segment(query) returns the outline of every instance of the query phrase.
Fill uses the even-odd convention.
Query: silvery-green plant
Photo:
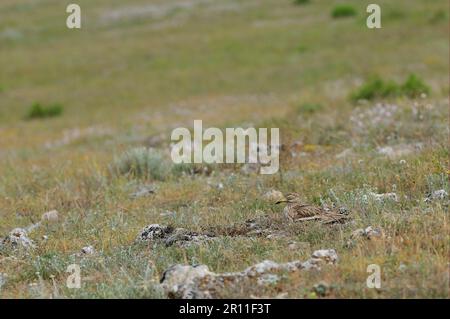
[[[171,166],[170,164],[160,151],[144,147],[139,147],[127,151],[119,157],[116,157],[111,167],[112,172],[119,175],[125,175],[129,176],[147,178],[155,180],[162,180],[166,179],[170,172]]]

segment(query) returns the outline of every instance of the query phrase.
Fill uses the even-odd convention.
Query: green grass
[[[312,0],[294,0],[294,4],[299,5],[309,4],[311,1]]]
[[[303,104],[302,104],[297,108],[297,112],[301,114],[312,114],[321,111],[323,108],[323,106],[319,104],[305,103]]]
[[[366,82],[364,85],[363,85],[356,91],[352,93],[351,97],[354,101],[363,100],[372,100],[378,98],[385,98],[400,95],[400,87],[396,83],[391,81],[387,82],[383,81],[380,77],[376,77]]]
[[[408,78],[403,85],[402,84],[401,90],[404,94],[412,98],[418,97],[422,94],[429,94],[430,92],[430,87],[424,83],[424,81],[416,75],[412,74]]]
[[[448,18],[446,1],[379,0],[386,19],[381,30],[367,30],[363,4],[358,0],[344,2],[358,12],[356,19],[334,19],[330,14],[341,1],[313,1],[303,6],[280,0],[208,2],[174,0],[78,1],[86,18],[81,31],[64,28],[65,10],[57,1],[1,0],[0,5],[0,82],[4,88],[0,98],[0,238],[16,227],[26,227],[40,219],[43,213],[56,208],[60,217],[58,223],[46,224],[29,234],[38,248],[28,253],[0,248],[0,272],[8,274],[7,283],[0,288],[0,298],[166,298],[157,283],[165,269],[174,263],[205,264],[214,272],[240,271],[267,258],[279,262],[306,260],[313,249],[335,248],[341,260],[334,268],[288,275],[277,287],[239,287],[223,294],[232,297],[273,297],[285,292],[289,298],[319,298],[313,287],[324,280],[334,289],[326,298],[448,298],[448,201],[423,202],[428,193],[444,188],[448,193]],[[199,231],[213,227],[222,228],[262,214],[281,216],[283,207],[264,200],[263,194],[272,189],[300,193],[309,203],[346,206],[352,213],[353,223],[328,229],[317,223],[285,226],[286,237],[276,238],[223,236],[212,244],[186,248],[138,245],[133,243],[139,231],[148,224],[157,223]],[[202,165],[172,165],[169,155],[170,132],[174,127],[192,128],[194,118],[203,120],[204,127],[279,127],[281,136],[280,174],[266,176],[243,172],[239,165],[213,165],[206,170]],[[386,235],[384,239],[358,242],[352,247],[346,246],[352,231],[372,225],[382,227]],[[41,101],[39,114],[57,101],[65,108],[56,119],[23,121],[35,102]],[[65,268],[76,262],[82,269],[82,289],[67,289]],[[367,265],[375,263],[382,267],[382,290],[367,289]],[[379,202],[367,197],[370,192],[397,192],[399,202]],[[157,193],[137,198],[129,196],[147,184],[154,185]],[[82,247],[93,245],[98,254],[88,257],[76,257]],[[161,135],[164,142],[149,151],[149,138]],[[310,248],[288,249],[290,241],[306,242]],[[378,150],[391,146],[398,155],[389,157]],[[354,105],[353,100],[368,100]]]
[[[342,18],[355,16],[357,15],[357,11],[353,6],[349,5],[337,5],[337,6],[333,8],[331,15],[334,18]]]
[[[63,108],[61,105],[57,104],[50,105],[48,106],[44,106],[39,103],[35,102],[29,109],[26,116],[27,119],[40,119],[47,118],[56,117],[60,116],[63,112]]]
[[[431,89],[421,78],[414,74],[411,74],[403,84],[399,85],[393,81],[384,81],[379,77],[375,77],[369,80],[354,92],[351,95],[351,99],[355,101],[362,100],[371,100],[383,98],[389,98],[401,96],[406,96],[412,98],[416,98],[423,94],[430,94]]]

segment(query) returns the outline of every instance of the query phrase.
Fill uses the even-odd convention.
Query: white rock
[[[365,236],[369,239],[383,237],[383,233],[382,229],[377,227],[378,228],[371,227],[373,226],[368,226],[364,231]]]
[[[357,239],[362,237],[365,236],[365,232],[364,229],[360,228],[362,229],[357,229],[351,233],[350,238],[351,239]]]
[[[173,297],[185,299],[206,298],[210,297],[207,293],[199,290],[197,286],[197,280],[209,276],[214,276],[214,273],[210,272],[208,267],[205,265],[192,266],[186,265],[181,265],[177,264],[167,269],[164,273],[161,280],[161,287],[165,290],[169,297]]]
[[[383,202],[388,200],[397,202],[398,201],[398,197],[396,193],[393,192],[389,193],[385,193],[379,194],[372,192],[369,193],[372,198],[380,202]]]
[[[284,195],[280,191],[271,189],[273,190],[271,190],[267,192],[263,195],[264,200],[269,201],[267,202],[275,203],[275,202],[284,198]]]
[[[161,280],[161,286],[168,296],[172,298],[181,298],[185,299],[200,298],[217,298],[219,290],[243,281],[249,281],[245,284],[253,284],[262,285],[273,284],[279,281],[280,277],[278,273],[282,271],[292,272],[302,270],[310,270],[319,269],[319,265],[324,262],[333,264],[337,262],[338,258],[336,252],[332,249],[321,250],[315,251],[310,259],[305,262],[295,261],[279,264],[270,260],[266,260],[249,267],[242,272],[224,273],[218,274],[211,272],[206,265],[191,266],[187,265],[175,265],[168,268],[164,273]]]
[[[316,259],[324,260],[326,263],[335,264],[338,260],[338,256],[335,250],[333,249],[325,249],[321,250],[317,250],[313,252],[312,257]]]
[[[139,234],[137,238],[137,241],[151,241],[157,239],[164,238],[167,234],[172,232],[174,230],[170,227],[166,226],[162,226],[158,224],[152,224],[143,228],[141,232]]]
[[[95,250],[93,246],[89,245],[90,246],[83,247],[81,250],[81,254],[86,255],[91,255],[95,254]]]
[[[146,186],[141,186],[138,190],[130,195],[131,198],[138,198],[148,196],[156,193],[156,187],[153,185],[144,185]]]
[[[42,215],[41,220],[45,222],[57,222],[59,218],[59,214],[58,211],[54,210],[50,210],[52,211],[47,212]]]
[[[279,264],[269,260],[266,260],[247,268],[244,272],[245,275],[253,277],[258,275],[272,271],[278,270],[280,269],[280,265]]]
[[[28,233],[25,229],[21,228],[16,228],[11,231],[7,237],[3,239],[2,244],[4,244],[2,245],[9,244],[16,248],[16,247],[20,247],[28,249],[31,248],[35,248],[34,242],[30,239],[28,237]]]
[[[439,190],[434,191],[431,195],[431,198],[434,200],[442,200],[448,198],[448,193],[443,189]]]

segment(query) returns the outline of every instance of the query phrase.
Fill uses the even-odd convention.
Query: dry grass
[[[448,191],[448,17],[432,18],[447,10],[446,3],[405,0],[379,2],[385,12],[382,31],[368,30],[364,26],[364,8],[359,1],[349,1],[359,12],[358,16],[333,20],[329,14],[338,1],[313,1],[303,6],[276,0],[230,2],[241,10],[225,9],[213,0],[157,16],[143,16],[138,19],[102,20],[108,10],[128,12],[122,5],[103,1],[78,1],[89,17],[81,33],[61,28],[65,10],[55,1],[42,1],[37,11],[34,2],[5,0],[0,5],[0,107],[0,235],[38,221],[44,212],[55,209],[60,212],[60,222],[43,226],[30,234],[38,247],[29,253],[6,250],[0,251],[0,273],[8,274],[7,283],[0,288],[1,298],[65,297],[70,298],[164,298],[157,284],[162,272],[173,263],[206,264],[215,272],[239,271],[266,258],[279,262],[307,259],[314,249],[335,248],[341,260],[336,267],[288,276],[273,287],[238,287],[223,294],[232,297],[265,297],[318,298],[312,287],[323,280],[333,287],[327,298],[447,298],[449,240],[448,199],[423,202],[428,193],[441,189]],[[192,125],[192,119],[202,118],[205,126],[231,127],[235,126],[280,127],[283,148],[280,174],[269,176],[243,174],[238,166],[213,166],[211,174],[175,174],[171,170],[162,181],[154,178],[111,174],[109,167],[124,151],[145,145],[149,136],[168,136],[172,127]],[[316,223],[286,226],[287,237],[268,239],[263,236],[222,236],[213,242],[187,248],[138,245],[133,242],[139,231],[148,224],[159,223],[193,230],[220,229],[265,214],[279,217],[283,208],[263,200],[263,194],[272,189],[302,194],[309,202],[344,205],[350,209],[355,222],[330,228]],[[401,83],[414,72],[432,89],[428,97],[393,96],[355,105],[348,97],[372,74]],[[60,117],[31,121],[22,120],[33,101],[50,104],[57,100],[65,109]],[[353,230],[371,225],[383,228],[385,237],[346,245]],[[81,264],[83,283],[82,289],[67,289],[65,269],[71,262]],[[366,288],[367,265],[375,263],[382,267],[382,288],[378,290]],[[396,192],[399,202],[363,200],[371,191],[379,193]],[[138,198],[129,195],[149,182],[157,187],[156,194]],[[86,245],[94,245],[97,255],[82,258],[74,256]],[[388,146],[403,150],[398,156],[381,154],[378,149]],[[309,244],[297,249],[286,249],[291,241]],[[377,103],[396,105],[389,115]],[[132,0],[126,6],[141,7],[145,1]],[[167,140],[157,147],[163,154],[168,148]],[[164,4],[156,0],[154,9]]]

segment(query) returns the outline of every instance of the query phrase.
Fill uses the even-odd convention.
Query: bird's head
[[[297,202],[301,201],[301,198],[299,194],[295,193],[289,193],[285,195],[284,194],[284,198],[277,201],[276,204],[285,203],[290,203]]]

